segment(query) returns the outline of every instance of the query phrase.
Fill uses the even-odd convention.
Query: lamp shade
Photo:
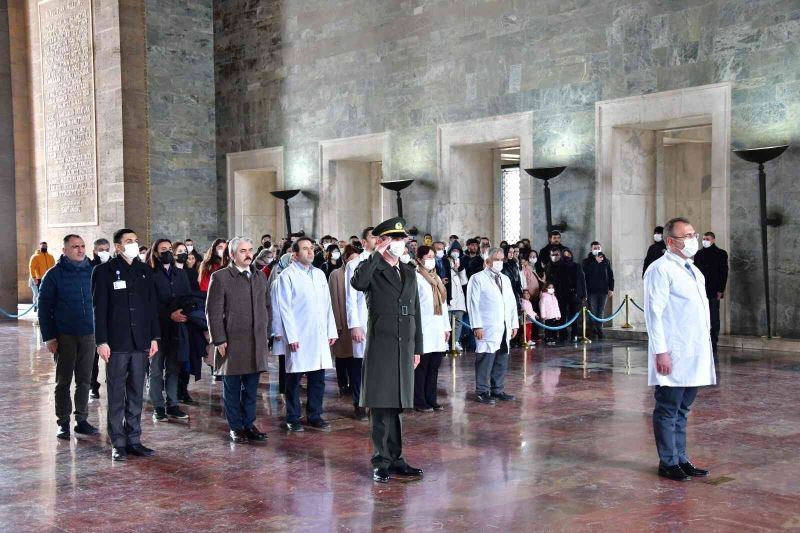
[[[782,145],[778,146],[734,150],[734,153],[743,160],[753,163],[762,164],[778,157],[788,148],[788,145]]]

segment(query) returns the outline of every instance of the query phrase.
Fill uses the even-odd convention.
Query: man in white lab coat
[[[708,471],[694,466],[689,459],[686,448],[686,428],[689,411],[700,387],[715,384],[716,380],[710,334],[709,306],[705,291],[705,280],[699,269],[694,266],[691,259],[699,248],[698,235],[686,218],[673,218],[664,227],[666,253],[647,268],[644,278],[645,317],[648,334],[648,385],[655,386],[655,408],[653,414],[654,435],[660,461],[658,471],[659,476],[680,481],[708,475]]]
[[[504,381],[508,365],[509,340],[516,336],[519,325],[516,301],[510,280],[507,276],[501,273],[504,261],[504,251],[499,248],[489,248],[484,264],[484,270],[473,275],[469,280],[467,287],[467,306],[471,324],[476,340],[476,358],[475,365],[477,402],[494,405],[497,399],[504,401],[514,400],[514,396],[504,392]]]
[[[351,335],[353,347],[353,357],[363,359],[365,350],[366,332],[368,321],[368,314],[365,293],[354,289],[350,282],[357,267],[374,251],[377,238],[371,234],[374,227],[367,227],[362,232],[361,242],[363,250],[359,258],[346,264],[345,282],[346,294],[346,309],[348,326]]]
[[[277,282],[276,302],[281,323],[286,350],[286,429],[293,432],[304,431],[300,421],[301,414],[300,399],[300,379],[304,373],[307,378],[307,422],[310,427],[322,430],[329,430],[331,425],[322,418],[325,369],[333,368],[330,347],[338,338],[327,281],[323,272],[312,266],[314,255],[313,240],[302,236],[292,246],[294,260],[291,265],[281,272]]]

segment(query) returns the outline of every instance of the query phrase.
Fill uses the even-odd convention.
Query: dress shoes
[[[267,434],[258,430],[259,429],[253,425],[244,429],[244,431],[248,439],[252,441],[261,442],[266,441],[268,438]]]
[[[388,483],[390,478],[390,473],[388,469],[383,467],[373,468],[373,481],[381,483]]]
[[[659,466],[658,471],[658,476],[677,481],[687,481],[691,480],[691,477],[685,473],[681,466],[677,465],[671,466]]]
[[[511,401],[515,399],[516,398],[512,395],[508,394],[504,392],[499,392],[501,393],[492,393],[491,397],[501,401]]]
[[[179,402],[184,404],[187,405],[193,405],[191,406],[199,405],[199,402],[195,401],[190,395],[187,391],[180,397]]]
[[[127,453],[124,447],[113,447],[111,457],[113,461],[123,461],[127,460]]]
[[[100,431],[86,420],[81,420],[75,425],[74,429],[75,433],[86,435],[97,435]]]
[[[686,461],[688,462],[683,463],[679,463],[680,468],[689,476],[694,477],[705,477],[709,475],[709,471],[705,469],[698,468],[690,462]]]
[[[166,411],[167,410],[163,407],[156,407],[153,414],[153,421],[156,422],[160,421],[164,421],[168,419]]]
[[[94,389],[90,391],[89,399],[96,400],[100,398],[100,395],[99,390]]]
[[[287,421],[284,425],[284,427],[287,431],[292,432],[303,432],[304,428],[302,424],[298,421],[293,422],[289,422]]]
[[[60,425],[56,435],[57,438],[63,440],[69,440],[71,437],[70,430],[68,422],[67,424]]]
[[[307,423],[308,426],[312,428],[317,430],[326,431],[331,429],[331,424],[321,418],[317,418],[319,419],[309,420]]]
[[[411,467],[410,465],[404,463],[397,466],[393,466],[389,468],[389,473],[405,477],[423,477],[423,470],[418,468]]]
[[[494,405],[497,401],[493,398],[487,393],[483,393],[481,394],[477,394],[476,397],[476,402],[486,404],[490,405]]]
[[[369,419],[367,412],[365,408],[359,406],[355,406],[354,408],[355,414],[355,419],[361,421],[365,421]]]
[[[166,412],[169,418],[176,419],[188,419],[189,415],[185,412],[181,410],[178,406],[170,406],[172,407],[167,407]]]
[[[422,412],[427,413],[432,412],[435,410],[431,407],[418,407],[420,408],[415,407],[414,410],[418,412]]]
[[[240,429],[236,430],[229,430],[229,438],[231,442],[238,444],[244,444],[249,442],[249,438],[248,435],[244,429]]]
[[[127,454],[136,456],[141,457],[149,457],[155,454],[154,450],[146,447],[140,443],[127,445],[125,449]]]
[[[440,404],[436,404],[434,405],[433,406],[433,410],[436,411],[443,411],[445,407]]]

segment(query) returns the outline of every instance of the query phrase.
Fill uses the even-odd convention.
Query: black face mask
[[[265,248],[269,248],[271,247],[271,243],[270,241],[266,241],[262,243],[262,246]]]
[[[173,259],[173,253],[170,251],[164,251],[159,254],[159,259],[161,263],[165,265],[170,264],[172,263]]]
[[[179,253],[176,258],[176,262],[180,264],[185,264],[188,259],[188,253]]]
[[[47,253],[48,249],[47,247],[42,247],[41,250],[42,253]]]

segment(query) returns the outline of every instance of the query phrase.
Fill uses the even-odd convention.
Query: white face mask
[[[443,258],[445,254],[443,250],[437,250],[435,253],[436,257],[439,258]]]
[[[661,234],[654,234],[653,237],[654,241],[657,242],[661,242],[663,237],[662,236]]]
[[[101,261],[101,263],[103,263],[107,262],[110,258],[110,252],[106,251],[99,251],[97,254]]]
[[[341,256],[341,253],[338,251],[334,251],[333,253],[332,251],[331,258],[334,260],[339,260]]]
[[[216,249],[215,251],[217,256],[220,258],[224,258],[224,250],[220,249]]]
[[[137,243],[130,243],[123,246],[123,253],[127,258],[132,260],[139,255],[139,247]]]
[[[696,238],[690,238],[684,240],[684,247],[681,251],[685,257],[689,258],[694,256],[697,252],[699,248],[699,244]]]
[[[496,273],[501,273],[503,268],[503,261],[493,261],[492,264],[491,269]]]
[[[556,262],[560,261],[560,256],[551,255],[551,262]]]
[[[194,248],[193,245],[187,245],[187,252],[189,253],[193,252]]]
[[[711,241],[703,239],[702,244],[703,248],[708,248],[712,245]]]
[[[411,259],[409,254],[404,254],[400,256],[399,260],[403,263],[409,263]]]
[[[548,288],[547,291],[551,295],[555,293],[555,289],[553,288]]]
[[[398,258],[405,254],[406,247],[404,240],[393,241],[389,244],[389,251],[391,255]]]
[[[138,254],[138,256],[141,262],[145,262],[146,260],[146,254],[144,253],[140,254]],[[125,255],[127,255],[126,253]]]
[[[430,271],[434,270],[436,265],[436,263],[435,259],[426,259],[424,262],[424,268]]]
[[[603,250],[599,249],[592,249],[591,253],[595,256],[598,256],[601,252]]]
[[[454,251],[450,254],[452,258],[457,259],[460,257],[460,253],[458,251]]]

